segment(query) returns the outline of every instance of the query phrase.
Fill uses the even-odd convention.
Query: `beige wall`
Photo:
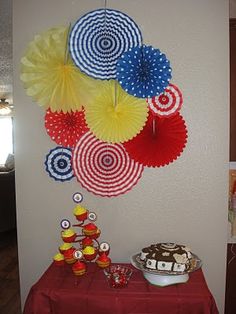
[[[236,0],[229,0],[230,8],[230,18],[236,18]]]
[[[83,13],[103,6],[104,0],[84,0],[78,1],[66,0],[16,0],[14,4],[14,99],[16,110],[16,175],[19,254],[22,300],[24,300],[30,287],[46,269],[61,242],[59,223],[63,217],[72,218],[73,203],[71,197],[74,192],[79,191],[84,194],[84,205],[98,214],[98,223],[102,231],[102,239],[109,241],[112,248],[111,256],[114,261],[128,261],[131,255],[150,243],[164,241],[174,241],[187,244],[203,261],[203,269],[209,286],[217,301],[222,313],[224,299],[227,220],[228,144],[228,104],[229,100],[228,89],[228,1],[220,0],[130,0],[108,0],[108,7],[118,9],[133,17],[142,30],[145,43],[153,45],[167,54],[173,69],[173,82],[179,86],[184,96],[184,104],[182,112],[188,127],[189,137],[187,146],[181,157],[175,162],[166,167],[158,169],[145,169],[143,176],[135,188],[125,195],[109,199],[96,196],[84,190],[76,181],[65,183],[55,182],[46,175],[43,163],[48,150],[55,146],[44,130],[44,112],[25,93],[19,78],[19,62],[27,44],[35,34],[54,26],[58,26],[76,21]]]

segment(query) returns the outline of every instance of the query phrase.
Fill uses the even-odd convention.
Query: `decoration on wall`
[[[154,96],[158,95],[163,92],[168,85],[171,78],[171,69],[169,60],[166,58],[165,54],[158,49],[153,48],[152,46],[147,46],[143,45],[140,47],[135,47],[131,48],[123,54],[117,63],[117,79],[124,90],[128,93],[134,96],[141,98],[145,98]]]
[[[73,63],[67,52],[67,39],[69,28],[65,27],[61,27],[59,28],[53,28],[36,36],[33,41],[29,44],[25,55],[21,60],[21,79],[24,83],[24,87],[26,88],[27,95],[31,96],[39,105],[45,107],[45,109],[50,108],[52,112],[59,111],[67,112],[80,110],[84,104],[84,98],[86,98],[85,90],[91,79],[80,72],[78,68]]]
[[[70,180],[74,177],[74,173],[73,173],[71,161],[72,155],[71,149],[63,147],[56,147],[56,148],[49,150],[51,151],[47,154],[45,162],[46,170],[48,172],[49,176],[58,181],[66,181]]]
[[[116,79],[116,64],[118,59],[122,54],[125,51],[132,47],[135,47],[141,45],[142,41],[141,33],[136,23],[127,15],[119,11],[105,8],[92,11],[87,13],[78,20],[72,28],[70,35],[70,52],[72,58],[81,71],[92,77],[104,80],[105,79]]]
[[[149,107],[152,113],[159,116],[160,117],[168,117],[173,115],[180,110],[183,103],[183,99],[182,94],[178,87],[176,85],[170,84],[169,85],[165,90],[163,93],[158,96],[155,96],[151,98],[147,98],[147,101],[149,105]]]
[[[91,103],[88,103],[85,114],[86,116],[86,121],[90,129],[97,138],[104,141],[112,143],[120,143],[131,139],[141,131],[145,124],[148,114],[148,107],[146,101],[134,97],[124,92],[117,82],[113,80],[103,83],[95,98],[91,100]]]
[[[100,237],[101,233],[100,229],[94,224],[94,218],[97,215],[93,212],[91,212],[86,208],[80,205],[76,205],[74,209],[73,208],[73,213],[78,223],[72,225],[74,229],[78,227],[81,228],[81,232],[77,233],[70,227],[72,223],[67,224],[68,220],[64,218],[61,222],[60,226],[62,227],[61,236],[63,243],[59,248],[59,252],[55,254],[53,258],[55,265],[62,266],[66,263],[70,265],[73,272],[75,276],[81,276],[85,274],[87,267],[87,263],[94,261],[97,265],[99,267],[103,269],[110,266],[111,260],[108,256],[110,252],[110,245],[106,242],[99,242],[98,239]],[[77,243],[77,247],[73,246],[73,244]],[[75,193],[74,195],[79,194],[83,195],[79,193]]]
[[[60,145],[73,148],[77,142],[80,137],[90,129],[87,126],[85,121],[84,110],[80,111],[70,112],[65,113],[61,112],[52,112],[48,109],[45,116],[45,127],[48,134],[54,142]]]
[[[78,182],[90,192],[105,197],[115,197],[131,190],[137,183],[142,174],[144,167],[158,167],[165,166],[177,159],[182,153],[187,141],[187,129],[184,120],[179,112],[183,104],[183,97],[179,88],[170,82],[172,75],[171,65],[165,54],[153,46],[144,44],[140,29],[133,19],[120,11],[107,8],[105,0],[103,8],[88,12],[78,19],[72,27],[64,27],[52,28],[35,36],[33,41],[29,43],[25,55],[21,60],[21,79],[28,95],[46,110],[45,117],[45,127],[48,135],[59,146],[50,150],[46,157],[45,167],[50,177],[58,181],[67,181],[76,176]],[[83,202],[80,194],[72,196],[76,203]],[[73,261],[74,257],[70,253],[66,259]],[[57,255],[58,263],[61,264],[61,256]],[[80,268],[74,271],[82,272]]]
[[[184,119],[182,117],[178,112],[177,114],[171,117],[165,119],[154,116],[150,114],[147,122],[142,132],[133,139],[123,144],[130,157],[141,164],[145,166],[152,167],[159,167],[167,165],[177,159],[182,153],[187,141],[187,130]]]
[[[142,174],[143,166],[131,159],[130,159],[123,146],[119,144],[109,144],[101,141],[88,132],[81,137],[76,146],[73,153],[73,167],[76,178],[81,184],[85,188],[89,191],[101,196],[109,196],[107,197],[116,196],[125,193],[131,189],[138,181]]]

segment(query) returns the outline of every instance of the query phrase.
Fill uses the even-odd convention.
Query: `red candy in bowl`
[[[121,288],[126,287],[133,272],[131,268],[121,265],[112,265],[104,269],[104,273],[111,288]]]

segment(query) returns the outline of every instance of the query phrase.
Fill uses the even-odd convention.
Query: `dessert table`
[[[202,270],[200,269],[190,274],[190,277],[187,283],[174,285],[166,287],[159,287],[149,284],[144,278],[141,272],[130,265],[125,264],[133,269],[133,273],[127,287],[118,289],[110,288],[106,280],[103,270],[98,268],[94,263],[89,263],[87,273],[81,277],[77,277],[72,273],[71,266],[67,265],[63,266],[57,266],[52,263],[36,284],[31,288],[24,307],[24,314],[46,314],[50,313],[63,314],[124,314],[133,313],[146,314],[150,313],[155,314],[219,314],[213,297],[207,286]]]

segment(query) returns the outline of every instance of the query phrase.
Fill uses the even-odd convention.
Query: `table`
[[[118,289],[110,288],[107,283],[102,269],[100,269],[93,263],[88,264],[88,272],[83,276],[78,278],[74,276],[69,265],[61,267],[51,264],[50,266],[36,284],[32,286],[26,301],[23,314],[49,314],[47,313],[59,314],[137,314],[219,314],[214,299],[208,288],[201,269],[191,273],[187,283],[164,287],[159,287],[149,284],[144,278],[141,272],[130,265],[128,266],[134,269],[128,287]]]
[[[228,243],[227,250],[227,264],[226,279],[226,283],[225,304],[225,314],[235,314],[236,312],[236,297],[235,299],[236,291],[236,244],[234,243]]]

